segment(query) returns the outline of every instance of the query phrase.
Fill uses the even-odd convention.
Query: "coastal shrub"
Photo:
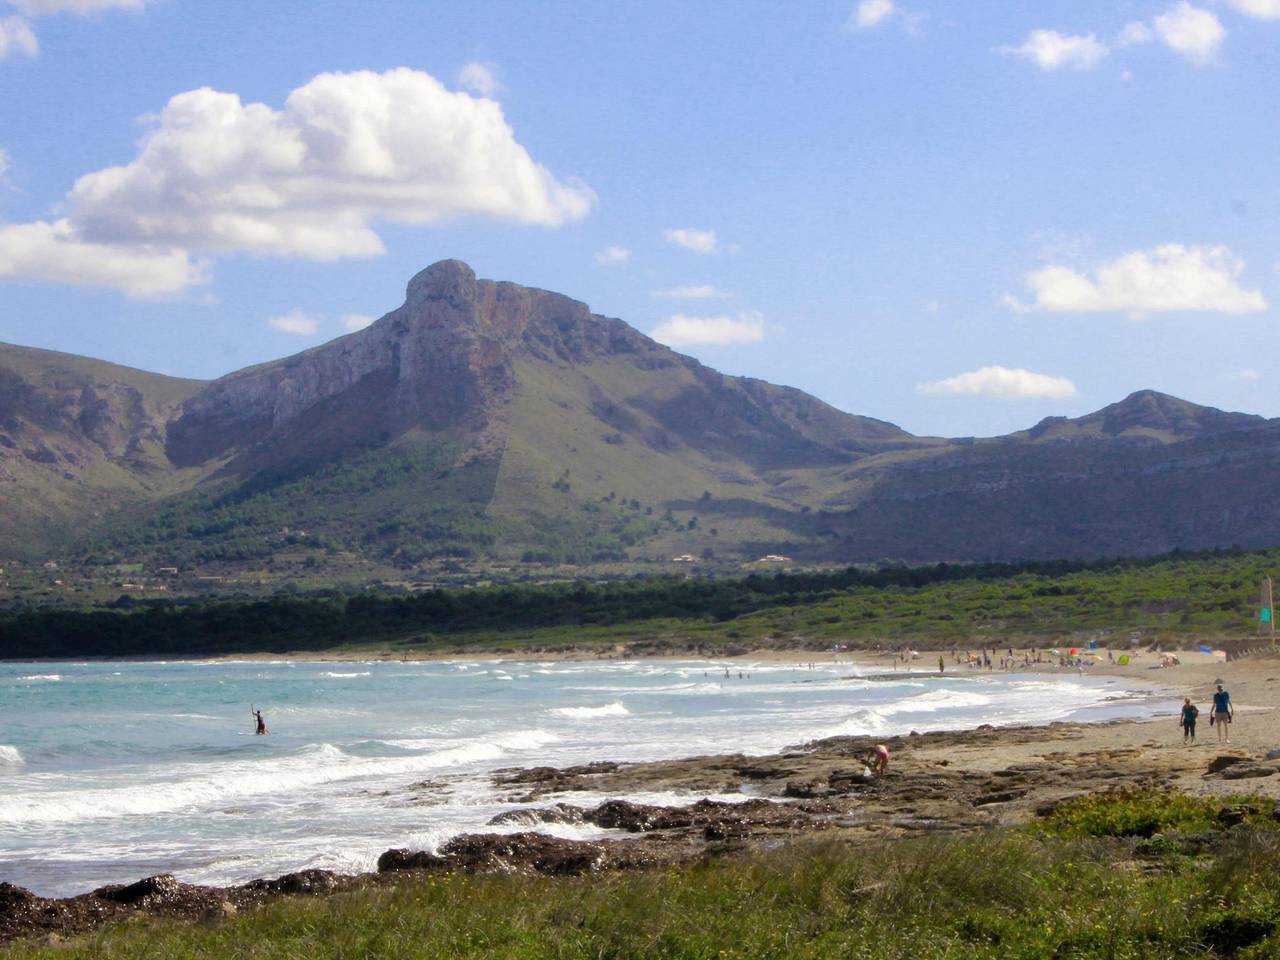
[[[1093,794],[1071,799],[1057,806],[1032,830],[1066,837],[1130,837],[1149,838],[1168,831],[1198,833],[1221,827],[1220,811],[1226,806],[1237,808],[1244,815],[1244,821],[1258,824],[1267,823],[1274,801],[1255,796],[1199,797],[1177,791],[1163,790],[1126,790]]]

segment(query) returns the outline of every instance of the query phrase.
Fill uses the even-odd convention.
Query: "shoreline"
[[[233,911],[281,895],[336,892],[392,882],[400,869],[441,872],[528,872],[567,875],[588,871],[684,865],[705,856],[792,842],[815,834],[858,842],[928,832],[965,832],[1028,822],[1043,808],[1071,796],[1108,789],[1152,787],[1219,796],[1246,791],[1280,798],[1280,762],[1262,759],[1280,740],[1280,661],[1259,658],[1224,663],[1184,654],[1182,667],[1153,669],[1158,657],[1148,654],[1125,666],[1101,663],[1085,675],[1125,677],[1151,687],[1150,696],[1193,695],[1207,718],[1206,691],[1221,676],[1239,705],[1232,744],[1216,744],[1216,731],[1202,719],[1199,744],[1183,748],[1172,716],[935,731],[884,737],[832,737],[761,756],[730,754],[620,764],[604,759],[568,768],[505,768],[491,773],[492,782],[515,808],[489,824],[517,829],[515,834],[461,834],[435,853],[387,851],[388,868],[376,873],[341,875],[312,870],[225,887],[196,887],[168,878],[153,878],[66,898],[40,898],[0,884],[0,942],[39,932],[76,933],[141,911],[194,918],[230,904]],[[679,807],[651,807],[616,799],[588,808],[574,803],[575,795],[618,797],[652,792],[739,794],[745,805],[735,808],[704,801]],[[590,823],[626,833],[592,841],[562,840],[531,831],[553,823]],[[890,746],[889,774],[875,783],[863,780],[861,757],[878,741]],[[845,653],[838,662],[891,677],[904,672],[885,668],[890,656]],[[1207,762],[1221,756],[1241,757],[1234,770],[1204,777]],[[1067,676],[1057,665],[1040,664],[1012,675]],[[809,662],[820,658],[774,650],[773,662]],[[1006,672],[958,668],[946,674],[988,676]],[[715,662],[767,659],[755,654]]]

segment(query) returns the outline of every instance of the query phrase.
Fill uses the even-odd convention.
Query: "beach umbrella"
[[[1069,649],[1069,654],[1072,656],[1076,656],[1079,654],[1079,650],[1076,646]]]

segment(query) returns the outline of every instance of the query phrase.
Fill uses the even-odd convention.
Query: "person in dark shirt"
[[[1233,718],[1233,711],[1231,706],[1229,692],[1225,691],[1223,684],[1218,684],[1213,697],[1213,707],[1210,715],[1211,723],[1216,724],[1220,741],[1230,742],[1229,726]]]
[[[256,721],[256,735],[265,735],[268,731],[261,710],[253,709],[252,713]]]
[[[1197,707],[1191,703],[1190,698],[1185,698],[1181,711],[1180,722],[1184,735],[1184,743],[1194,743],[1196,722],[1199,712]]]

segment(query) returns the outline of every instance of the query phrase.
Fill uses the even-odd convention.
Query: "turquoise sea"
[[[490,817],[517,805],[489,783],[494,768],[664,758],[720,752],[763,753],[824,736],[1143,716],[1174,709],[1170,699],[1116,678],[921,671],[871,678],[831,659],[814,665],[691,661],[515,662],[508,661],[366,662],[241,661],[0,663],[0,879],[49,895],[67,895],[168,870],[190,882],[231,883],[312,867],[348,872],[368,870],[388,847],[432,849],[457,833],[484,830]],[[579,838],[605,834],[595,827],[546,826],[546,831]],[[271,733],[255,737],[250,706],[262,709]],[[693,798],[646,794],[649,801],[688,802]],[[604,798],[574,795],[580,805]]]

